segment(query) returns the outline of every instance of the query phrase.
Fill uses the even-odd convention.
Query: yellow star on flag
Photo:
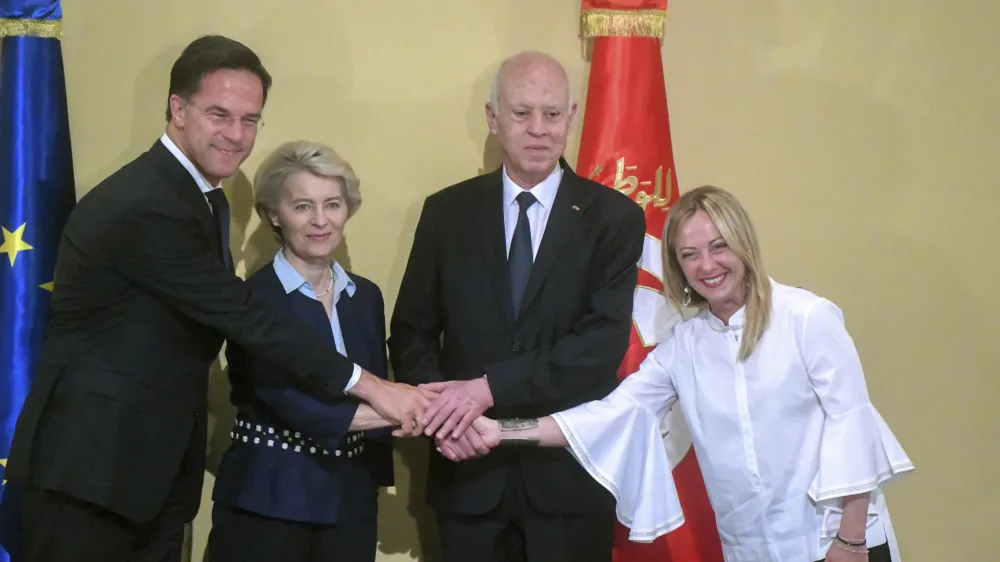
[[[49,292],[52,292],[54,287],[54,281],[50,282],[39,285],[39,287]]]
[[[6,468],[7,459],[0,459],[0,466]],[[1,485],[5,485],[6,483],[6,479],[3,479],[2,484],[0,484]]]
[[[11,266],[13,266],[19,252],[34,249],[31,245],[23,241],[23,234],[26,223],[12,232],[8,230],[4,227],[0,227],[4,238],[3,243],[0,247],[0,254],[8,254],[9,259]]]

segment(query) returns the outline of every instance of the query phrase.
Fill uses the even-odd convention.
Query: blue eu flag
[[[17,418],[28,391],[42,349],[51,293],[57,246],[66,220],[75,202],[75,192],[60,33],[62,13],[59,0],[0,0],[0,144],[0,480],[3,472]],[[0,562],[6,562],[16,554],[17,512],[11,497],[5,497],[0,515],[0,538],[4,539],[0,552]]]

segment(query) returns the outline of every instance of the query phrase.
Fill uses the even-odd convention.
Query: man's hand
[[[424,426],[420,422],[426,409],[437,395],[435,391],[387,381],[374,376],[363,370],[361,377],[355,385],[350,389],[349,393],[368,403],[375,411],[385,419],[401,426],[399,431],[403,434],[419,434]]]
[[[426,410],[421,420],[425,434],[429,436],[435,434],[438,439],[449,437],[456,439],[465,434],[472,422],[493,405],[493,398],[485,376],[467,381],[451,381],[422,384],[420,388],[439,393],[437,397]]]
[[[437,439],[435,444],[437,451],[452,461],[462,461],[483,456],[500,444],[500,430],[496,421],[481,415],[472,424],[465,434],[456,439],[449,437],[442,439]]]

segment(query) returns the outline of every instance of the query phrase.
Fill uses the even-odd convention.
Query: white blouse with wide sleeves
[[[678,397],[671,379],[658,359],[662,357],[669,359],[671,354],[669,340],[654,349],[641,364],[638,371],[629,376],[606,398],[581,405],[553,416],[570,445],[570,451],[592,476],[614,495],[617,501],[617,517],[629,530],[630,541],[648,542],[681,526],[684,518],[660,430],[660,422]]]
[[[744,363],[736,361],[745,310],[738,311],[726,326],[707,311],[677,325],[670,336],[650,353],[637,372],[626,378],[610,396],[554,415],[579,462],[618,499],[618,519],[630,529],[630,540],[647,542],[680,526],[684,521],[659,427],[670,406],[679,399],[716,518],[726,561],[799,562],[823,559],[839,526],[842,497],[871,491],[867,533],[869,547],[888,542],[894,562],[901,561],[880,486],[914,466],[869,399],[858,354],[844,326],[841,311],[833,303],[804,290],[773,283],[772,322],[753,355]]]

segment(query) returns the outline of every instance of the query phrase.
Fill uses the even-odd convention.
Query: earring
[[[690,305],[691,301],[691,290],[689,285],[685,285],[683,290],[684,296],[682,301],[682,305],[686,307]]]

